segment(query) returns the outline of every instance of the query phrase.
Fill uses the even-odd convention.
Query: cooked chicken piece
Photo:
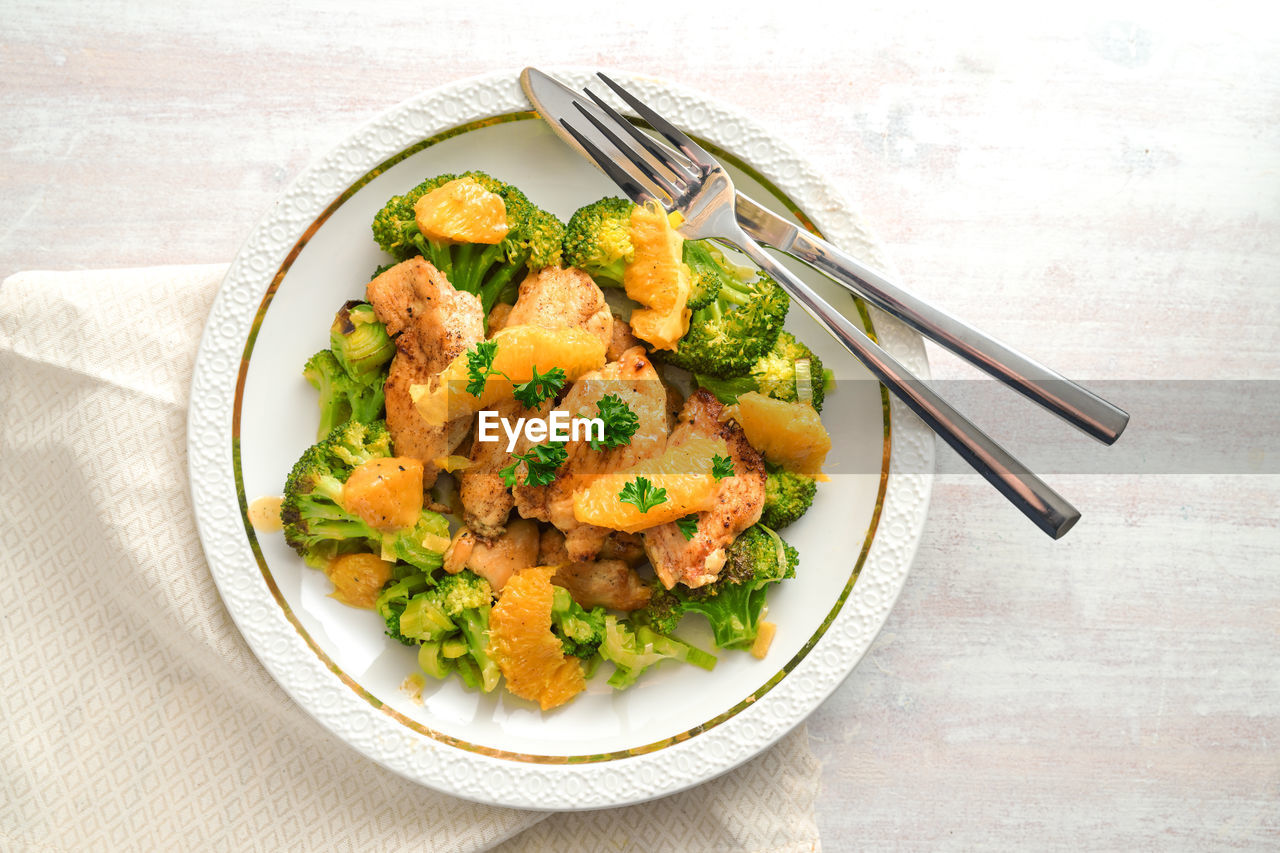
[[[466,526],[460,529],[444,555],[444,569],[453,575],[467,568],[487,580],[495,591],[500,591],[514,572],[537,564],[539,552],[539,530],[536,521],[517,520],[508,524],[504,533],[492,541],[482,540]]]
[[[571,441],[566,444],[567,457],[555,480],[548,489],[546,504],[547,519],[566,534],[566,546],[570,557],[575,560],[590,560],[598,554],[610,530],[580,523],[575,519],[572,496],[575,489],[584,487],[596,476],[625,468],[661,453],[666,446],[667,426],[665,412],[667,391],[657,372],[647,358],[643,348],[638,347],[627,351],[621,358],[583,376],[571,388],[560,407],[572,417],[597,417],[597,404],[604,396],[612,394],[621,398],[637,416],[639,425],[629,444],[614,448],[592,449],[587,441]]]
[[[620,560],[634,568],[646,562],[647,557],[644,551],[643,537],[637,533],[628,533],[620,531],[613,531],[606,537],[599,554],[600,559]]]
[[[521,466],[516,469],[517,483],[511,490],[516,510],[522,518],[549,521],[547,505],[549,487],[525,485],[526,469]],[[527,436],[528,426],[518,437],[513,453],[521,455],[527,454],[534,443]],[[552,411],[550,401],[545,401],[538,411],[529,413],[527,417],[540,419],[545,421]]]
[[[668,432],[673,431],[678,421],[679,415],[685,403],[685,399],[681,391],[672,385],[667,385],[666,413]]]
[[[396,337],[397,354],[392,359],[385,387],[387,423],[397,455],[420,459],[424,464],[424,488],[434,484],[439,470],[434,460],[450,454],[465,437],[470,425],[469,416],[433,426],[424,421],[410,398],[410,386],[431,384],[452,359],[483,338],[483,313],[479,300],[472,294],[455,291],[444,275],[421,257],[412,258],[387,270],[367,284],[367,297],[380,321],[386,325],[388,333]]]
[[[679,422],[671,435],[670,446],[678,446],[692,439],[721,437],[726,441],[736,474],[718,481],[712,509],[698,514],[697,532],[688,541],[674,522],[661,525],[644,532],[645,550],[661,582],[669,589],[679,581],[690,587],[698,587],[714,581],[725,563],[726,549],[738,535],[759,520],[764,502],[766,472],[762,457],[747,441],[742,429],[732,420],[720,422],[723,404],[705,389],[700,389],[690,396],[680,414]]]
[[[612,334],[606,350],[606,358],[611,361],[619,359],[624,352],[638,346],[642,346],[642,342],[632,334],[630,325],[617,314],[612,314]]]
[[[489,337],[506,326],[508,317],[513,306],[507,303],[497,303],[491,309],[487,318],[487,330]]]
[[[612,337],[613,317],[598,285],[584,271],[574,268],[546,267],[528,275],[520,285],[517,301],[505,318],[504,326],[533,325],[549,328],[582,328],[596,336],[607,348]]]
[[[543,565],[555,565],[559,567],[552,579],[553,584],[565,588],[579,605],[587,609],[598,606],[625,611],[635,610],[647,605],[652,591],[634,569],[621,559],[603,559],[592,561],[571,561],[565,546],[565,536],[553,527],[542,531],[537,562]]]
[[[460,497],[464,510],[464,521],[470,529],[483,538],[491,538],[502,534],[511,509],[515,502],[510,488],[505,485],[499,472],[511,463],[512,453],[525,453],[528,447],[521,449],[519,440],[511,453],[507,453],[508,437],[504,430],[499,429],[497,441],[480,441],[478,434],[473,441],[470,454],[471,465],[460,473]],[[495,403],[493,409],[504,422],[514,425],[519,418],[544,417],[550,412],[550,401],[545,402],[539,411],[528,409],[512,398]],[[522,433],[520,440],[527,444]]]

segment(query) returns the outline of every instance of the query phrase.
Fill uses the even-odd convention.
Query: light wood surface
[[[18,270],[229,261],[262,213],[306,164],[384,108],[433,85],[500,68],[562,64],[623,68],[668,77],[748,110],[809,157],[851,197],[909,287],[1068,375],[1084,380],[1280,380],[1280,28],[1270,11],[1179,13],[1167,5],[1000,9],[960,3],[943,11],[912,3],[831,13],[824,4],[779,4],[771,13],[722,4],[699,11],[696,34],[674,26],[689,7],[661,4],[610,11],[579,5],[381,2],[374,13],[337,3],[163,4],[10,2],[0,20],[0,278]],[[950,462],[936,483],[928,524],[903,596],[865,661],[808,723],[824,776],[818,814],[825,849],[1280,849],[1280,478],[1272,474],[1060,473],[1049,480],[1084,511],[1084,520],[1057,544],[1037,532],[983,482]],[[1253,459],[1229,408],[1213,425],[1219,445]],[[934,375],[957,380],[974,374],[932,349]],[[1161,423],[1135,417],[1127,438],[1160,440]]]

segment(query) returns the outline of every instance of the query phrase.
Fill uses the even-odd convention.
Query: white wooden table
[[[792,2],[767,15],[725,5],[702,14],[698,36],[672,34],[681,7],[654,3],[614,16],[586,4],[554,13],[535,4],[427,4],[385,0],[373,14],[335,4],[163,4],[7,2],[0,28],[0,277],[18,270],[226,261],[293,175],[368,118],[428,86],[525,63],[599,65],[656,74],[705,90],[769,123],[841,185],[912,289],[1081,380],[1280,379],[1280,32],[1272,13],[1181,15],[1167,6],[994,10],[963,4],[944,12],[913,3],[833,14]],[[1049,478],[1085,512],[1074,532],[1054,544],[1018,516],[985,483],[949,462],[939,477],[918,558],[894,613],[862,665],[808,723],[825,774],[818,815],[825,849],[1277,849],[1280,845],[1280,480],[1275,475],[1156,473],[1063,474]],[[1216,428],[1220,447],[1243,453],[1249,447],[1227,409]],[[974,375],[931,349],[937,377]],[[1162,428],[1136,418],[1124,442]]]

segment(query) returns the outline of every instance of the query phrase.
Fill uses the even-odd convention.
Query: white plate
[[[246,500],[280,493],[287,471],[315,435],[316,395],[299,374],[307,357],[325,346],[332,315],[345,299],[360,298],[371,271],[384,260],[371,237],[369,221],[386,199],[439,172],[480,169],[518,185],[536,202],[565,219],[578,205],[618,191],[532,115],[512,72],[459,82],[410,100],[368,125],[300,177],[249,239],[230,269],[210,315],[197,360],[189,416],[189,447],[193,500],[204,547],[218,588],[238,627],[267,669],[305,710],[366,756],[424,785],[471,800],[514,807],[564,810],[624,805],[672,793],[721,774],[760,752],[805,718],[851,671],[879,631],[905,579],[927,510],[933,444],[929,432],[871,382],[849,382],[869,375],[797,308],[788,325],[813,345],[842,381],[823,412],[835,442],[815,507],[784,534],[801,552],[799,576],[771,591],[769,619],[779,627],[766,660],[725,652],[713,673],[677,664],[657,666],[626,692],[606,687],[607,664],[578,699],[548,714],[501,691],[482,697],[456,681],[430,682],[419,705],[400,690],[406,675],[417,670],[412,650],[388,641],[377,615],[333,602],[324,574],[306,568],[277,534],[257,535],[245,521]],[[837,244],[884,266],[850,208],[796,154],[750,120],[689,90],[647,78],[615,74],[660,111],[737,162],[738,187],[782,213],[801,214]],[[902,325],[876,313],[873,334],[920,376],[928,371],[922,342]],[[862,317],[849,297],[797,265],[835,303]],[[569,83],[586,84],[586,73],[558,71]]]

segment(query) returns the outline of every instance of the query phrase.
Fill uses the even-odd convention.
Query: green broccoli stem
[[[725,302],[740,306],[748,304],[756,294],[735,277],[726,277],[713,304]]]
[[[748,649],[754,642],[759,632],[759,621],[763,608],[766,586],[756,586],[752,584],[726,584],[722,585],[717,594],[705,599],[691,597],[685,601],[685,610],[702,613],[710,623],[716,644],[721,649]]]
[[[418,664],[424,672],[434,678],[442,680],[447,677],[452,668],[452,662],[444,658],[440,641],[422,643],[419,648],[418,655]]]
[[[477,667],[481,689],[486,693],[493,691],[498,683],[501,673],[496,663],[487,653],[488,637],[488,621],[489,607],[464,610],[454,619],[459,625],[468,645],[471,658]]]
[[[740,395],[759,390],[758,383],[750,375],[725,379],[717,377],[695,373],[695,379],[699,386],[708,390],[721,402],[727,404],[735,404]]]

